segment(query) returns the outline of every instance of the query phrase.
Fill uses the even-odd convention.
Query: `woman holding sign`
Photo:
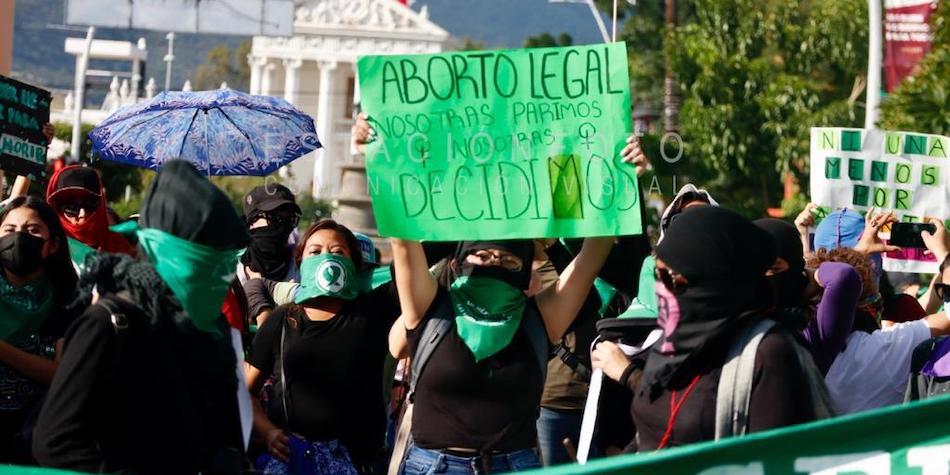
[[[40,400],[53,378],[66,328],[72,320],[63,309],[71,298],[76,286],[76,278],[65,243],[66,237],[53,211],[45,202],[33,197],[19,197],[12,200],[0,215],[0,463],[28,463],[32,425]]]
[[[386,422],[383,399],[383,367],[388,332],[399,313],[391,285],[384,285],[368,292],[361,292],[357,271],[363,264],[359,242],[348,228],[328,218],[309,226],[295,252],[295,259],[302,278],[293,303],[276,307],[260,328],[247,359],[246,377],[252,396],[257,396],[269,376],[274,373],[279,380],[267,411],[255,400],[254,430],[266,441],[268,453],[257,463],[265,473],[332,474],[378,473],[377,466],[381,461]]]
[[[550,343],[558,342],[578,313],[613,244],[614,237],[588,238],[580,251],[554,284],[529,299],[524,292],[530,288],[534,247],[532,240],[471,241],[460,243],[455,254],[449,261],[443,286],[430,272],[423,247],[420,242],[395,239],[391,242],[402,317],[393,332],[404,333],[413,359],[413,379],[410,398],[414,404],[412,419],[412,444],[401,467],[404,474],[441,473],[460,474],[517,471],[541,467],[535,449],[537,444],[536,421],[544,383]],[[362,117],[353,129],[357,147],[367,142],[372,131]]]

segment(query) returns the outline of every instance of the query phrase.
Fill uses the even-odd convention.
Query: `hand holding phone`
[[[936,225],[932,223],[910,223],[899,222],[891,224],[891,237],[889,243],[900,247],[919,248],[927,248],[921,236],[921,231],[926,231],[931,234],[936,233]]]

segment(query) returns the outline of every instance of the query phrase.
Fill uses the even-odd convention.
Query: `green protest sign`
[[[597,460],[584,465],[566,465],[535,472],[546,475],[577,474],[621,474],[782,475],[786,474],[845,475],[919,475],[946,474],[950,465],[950,433],[943,422],[950,410],[950,395],[874,411],[738,437],[645,454],[630,455]]]
[[[383,235],[414,239],[441,240],[594,236],[638,234],[642,231],[635,167],[621,162],[620,153],[632,128],[626,49],[623,43],[520,50],[470,51],[425,55],[361,57],[358,63],[362,104],[378,137],[366,147],[369,188],[379,231]]]

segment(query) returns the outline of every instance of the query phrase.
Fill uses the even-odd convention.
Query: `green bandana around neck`
[[[166,232],[152,228],[145,228],[137,231],[139,243],[153,265],[156,271],[177,298],[195,326],[201,330],[218,334],[218,321],[221,315],[221,308],[237,265],[238,251],[233,249],[219,250],[183,239]]]
[[[88,256],[96,253],[96,250],[82,242],[70,237],[67,237],[67,241],[70,255],[73,263],[79,273],[84,273],[86,269],[85,263]]]
[[[0,269],[0,339],[9,343],[16,343],[36,333],[53,311],[53,296],[52,289],[45,279],[21,288],[16,288],[5,279]]]
[[[357,279],[357,273],[353,262],[346,256],[328,253],[324,253],[308,257],[302,260],[300,267],[300,286],[293,301],[299,304],[317,297],[331,297],[349,300],[356,298],[359,293],[360,284]]]
[[[523,292],[508,284],[495,279],[480,277],[461,276],[452,283],[449,292],[455,316],[456,328],[459,336],[472,352],[477,363],[497,353],[510,343],[520,325],[526,303],[526,297]]]

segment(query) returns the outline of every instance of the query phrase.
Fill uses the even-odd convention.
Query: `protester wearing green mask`
[[[28,420],[37,409],[43,395],[53,378],[64,334],[73,314],[64,310],[77,283],[66,244],[66,235],[52,208],[41,200],[31,197],[19,197],[10,202],[0,215],[0,464],[12,463],[25,464],[31,462]]]
[[[294,255],[302,278],[291,303],[279,306],[272,311],[258,331],[247,359],[247,383],[255,403],[254,429],[267,443],[267,455],[258,464],[263,473],[286,473],[288,459],[308,459],[309,468],[291,467],[295,473],[380,473],[384,453],[382,445],[386,424],[382,395],[383,367],[388,331],[400,312],[392,284],[386,284],[373,289],[362,289],[358,271],[364,265],[358,241],[348,228],[326,218],[306,229]],[[266,411],[255,398],[273,372],[279,379],[275,394]]]
[[[462,242],[448,265],[442,285],[430,273],[421,243],[396,239],[392,240],[396,282],[399,289],[403,325],[396,324],[392,332],[405,332],[411,354],[416,361],[432,339],[425,328],[448,321],[452,329],[438,339],[423,367],[413,367],[416,384],[413,397],[412,444],[401,467],[404,474],[426,473],[445,463],[450,474],[516,471],[540,467],[535,450],[537,437],[535,422],[543,388],[549,345],[560,340],[580,309],[610,249],[614,238],[594,238],[586,240],[581,251],[554,283],[529,299],[524,292],[530,288],[534,243],[529,240]]]
[[[240,469],[244,450],[238,395],[237,357],[229,328],[220,311],[240,251],[250,240],[243,224],[226,195],[185,161],[166,162],[148,191],[140,212],[139,259],[119,254],[99,254],[90,260],[80,281],[76,306],[86,310],[67,331],[63,357],[37,423],[33,444],[33,453],[42,465],[90,472],[231,473]]]

